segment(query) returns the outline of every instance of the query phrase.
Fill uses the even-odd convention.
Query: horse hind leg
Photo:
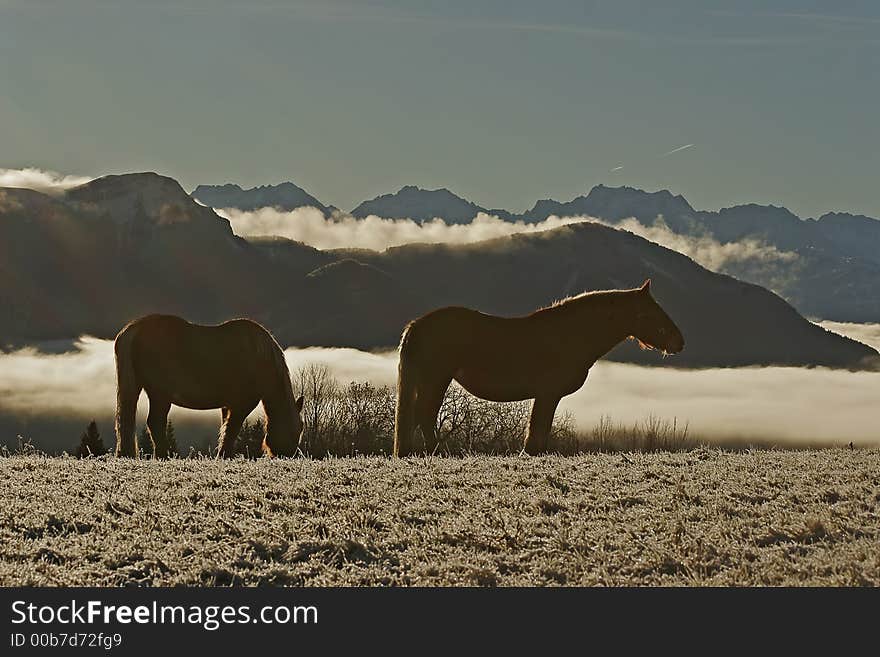
[[[559,398],[538,397],[534,401],[524,446],[525,453],[532,455],[537,455],[546,451],[549,437],[556,408],[559,402]]]
[[[398,370],[397,400],[396,405],[393,450],[393,456],[398,457],[408,456],[412,451],[412,444],[415,420],[415,413],[419,390],[416,373],[406,353],[402,349]]]
[[[114,346],[117,380],[117,398],[115,423],[116,443],[116,457],[137,458],[136,425],[137,402],[142,389],[137,377],[134,366],[132,352],[132,343],[135,333],[133,329],[126,329],[117,336]]]
[[[436,425],[438,413],[443,403],[444,396],[452,378],[444,381],[420,387],[416,407],[416,423],[420,429],[423,436],[426,453],[431,454],[436,451],[439,438]]]
[[[117,457],[137,458],[136,424],[137,402],[142,388],[135,386],[123,391],[121,386],[117,396],[116,429],[116,448],[115,452]]]
[[[171,403],[166,400],[151,398],[147,422],[147,426],[153,447],[153,458],[164,459],[169,457],[169,446],[167,436],[167,424]]]

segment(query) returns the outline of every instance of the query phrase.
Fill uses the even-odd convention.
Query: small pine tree
[[[250,459],[254,459],[259,458],[262,454],[262,445],[265,433],[265,426],[261,418],[251,422],[246,419],[237,437],[235,448],[235,453],[240,454]]]
[[[153,454],[153,446],[147,426],[143,425],[137,436],[137,442],[140,455],[144,456]]]
[[[173,423],[169,418],[166,428],[166,436],[168,443],[168,452],[169,458],[176,458],[179,454],[179,452],[175,434],[175,428]]]
[[[90,456],[100,456],[106,454],[107,450],[104,445],[97,427],[96,421],[92,420],[80,437],[80,443],[76,451],[77,458],[86,458]]]

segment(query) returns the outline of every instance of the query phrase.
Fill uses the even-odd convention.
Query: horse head
[[[278,456],[291,457],[295,455],[300,443],[304,428],[302,416],[302,410],[304,402],[304,397],[300,396],[293,401],[293,406],[290,412],[290,420],[280,422],[276,419],[268,421],[266,435],[264,441],[264,448],[269,456]]]
[[[632,337],[636,338],[642,347],[660,350],[665,354],[672,354],[679,353],[684,347],[685,342],[682,334],[678,327],[656,301],[650,293],[650,279],[646,279],[642,286],[634,290],[635,305],[634,310],[634,325],[632,331]]]

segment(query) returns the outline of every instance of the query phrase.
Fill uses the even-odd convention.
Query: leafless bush
[[[670,451],[684,451],[694,448],[698,443],[690,436],[688,423],[679,423],[678,419],[667,420],[650,413],[644,420],[629,426],[613,423],[611,416],[602,416],[591,431],[574,435],[565,447],[572,448],[558,450],[563,453],[636,451],[643,452]]]
[[[300,449],[306,455],[318,458],[325,456],[386,455],[392,453],[396,394],[392,386],[378,386],[368,382],[353,382],[343,385],[334,378],[328,366],[312,362],[293,373],[294,392],[304,396],[303,418],[304,428]],[[447,391],[437,418],[438,454],[513,454],[522,450],[531,410],[531,401],[501,403],[475,398],[454,381]],[[646,451],[681,451],[695,447],[687,424],[679,424],[678,419],[666,420],[652,414],[632,426],[616,425],[609,416],[603,416],[591,431],[579,433],[571,412],[563,412],[553,420],[548,450],[561,455],[587,452]],[[248,458],[259,458],[265,429],[262,419],[244,424],[236,444],[236,453]],[[421,437],[418,430],[414,438],[417,446]]]
[[[392,453],[396,394],[395,388],[354,381],[345,386],[339,384],[323,364],[309,364],[293,374],[295,392],[305,396],[303,416],[305,426],[301,448],[305,454],[317,457],[326,455],[387,454]],[[521,451],[530,413],[530,402],[495,403],[476,398],[454,383],[448,389],[437,418],[438,454],[464,454],[468,453],[499,454],[515,453]],[[575,432],[573,418],[565,414],[554,424],[553,435],[557,441],[569,441]]]
[[[336,404],[338,396],[338,384],[325,363],[310,363],[296,371],[293,376],[293,382],[296,393],[305,397],[302,412],[304,423],[304,430],[300,446],[305,454],[320,455],[329,445],[337,414]]]
[[[0,456],[6,457],[13,456],[26,456],[43,455],[44,453],[33,445],[31,438],[26,438],[19,434],[16,437],[16,445],[10,448],[4,443],[0,448]]]

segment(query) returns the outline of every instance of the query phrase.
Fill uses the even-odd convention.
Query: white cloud
[[[248,212],[232,209],[217,209],[218,214],[229,219],[236,234],[243,236],[276,235],[303,242],[320,249],[346,248],[363,248],[381,251],[389,247],[418,242],[437,243],[470,243],[510,235],[514,233],[541,231],[583,221],[582,217],[559,218],[555,216],[537,224],[508,222],[480,212],[469,224],[447,224],[441,218],[421,224],[409,219],[387,219],[372,215],[361,219],[340,212],[328,219],[316,208],[304,207],[287,212],[269,208]]]
[[[0,168],[0,187],[26,188],[49,194],[58,194],[70,188],[89,182],[92,178],[83,176],[67,175],[60,174],[56,172],[34,168],[12,169]]]
[[[561,408],[572,411],[580,427],[594,427],[602,415],[610,415],[613,420],[628,425],[641,420],[648,414],[689,423],[691,435],[718,439],[737,438],[800,443],[818,441],[844,445],[850,441],[863,444],[880,444],[880,437],[877,432],[876,401],[880,393],[880,372],[853,372],[820,368],[786,368],[782,367],[685,370],[669,368],[646,368],[602,361],[594,367],[582,389],[562,402]]]
[[[471,243],[518,233],[543,231],[574,223],[590,221],[631,232],[651,241],[684,254],[711,270],[722,270],[731,264],[752,261],[764,263],[787,263],[795,260],[798,254],[782,251],[755,238],[724,244],[708,236],[692,236],[675,233],[660,218],[651,226],[645,226],[633,217],[614,223],[588,216],[549,217],[544,221],[533,224],[504,221],[495,216],[480,213],[468,224],[447,224],[440,218],[421,224],[409,219],[389,219],[371,215],[361,220],[343,212],[327,218],[316,208],[304,207],[289,211],[264,208],[247,212],[234,209],[217,209],[218,214],[229,219],[236,234],[244,236],[276,235],[299,241],[321,249],[346,248],[363,248],[379,250],[410,243]]]
[[[851,338],[880,350],[880,324],[874,323],[853,323],[829,321],[824,320],[815,322],[819,325],[828,330]]]
[[[709,236],[692,236],[673,232],[663,220],[659,219],[651,226],[645,226],[634,218],[628,218],[615,224],[604,223],[633,233],[651,241],[686,255],[710,270],[719,271],[732,264],[748,261],[787,263],[796,260],[798,256],[795,252],[780,251],[776,247],[752,238],[748,238],[737,242],[723,243]]]
[[[112,341],[85,336],[75,341],[73,350],[61,353],[44,353],[32,346],[6,354],[0,354],[0,410],[29,415],[59,414],[86,417],[114,414],[116,392],[115,365]],[[291,372],[309,363],[325,363],[341,382],[370,380],[379,385],[392,384],[396,381],[396,352],[377,354],[352,349],[316,348],[286,349],[285,356]],[[147,407],[146,395],[141,395],[139,410],[145,416]],[[181,409],[184,414],[205,415],[201,412]],[[213,422],[215,413],[210,415]]]
[[[583,389],[564,399],[559,409],[572,411],[580,428],[589,429],[605,414],[626,425],[643,420],[649,414],[690,423],[692,435],[710,438],[740,438],[787,442],[827,441],[843,445],[850,441],[878,445],[876,404],[880,394],[880,373],[814,368],[747,368],[683,370],[666,367],[645,367],[600,361],[592,370]],[[112,342],[83,337],[73,352],[47,355],[30,348],[0,356],[0,412],[32,416],[107,417],[113,414],[115,402],[115,378]],[[352,349],[308,348],[285,351],[291,372],[312,361],[326,364],[341,383],[370,380],[375,383],[393,385],[396,380],[397,352],[368,353]],[[219,412],[174,409],[174,420],[198,421],[212,434],[219,423]],[[146,413],[146,398],[142,396],[140,411],[141,423]],[[877,326],[855,328],[855,332],[880,330]]]
[[[292,373],[300,368],[313,363],[326,364],[338,381],[344,384],[354,381],[369,381],[377,385],[396,385],[398,356],[396,351],[368,352],[350,348],[334,348],[313,347],[309,348],[297,349],[290,348],[285,351],[286,360]]]

